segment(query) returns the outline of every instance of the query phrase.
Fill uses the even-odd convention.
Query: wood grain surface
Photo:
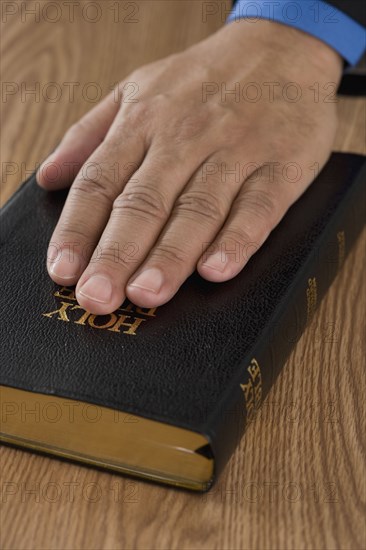
[[[254,549],[263,550],[296,549],[366,549],[365,512],[366,475],[365,468],[365,292],[364,277],[366,232],[364,232],[292,354],[257,418],[251,424],[217,485],[207,495],[198,495],[138,481],[7,447],[1,447],[1,547],[5,549]],[[23,179],[54,148],[67,128],[91,107],[96,93],[106,94],[113,85],[139,65],[183,49],[210,34],[222,25],[229,2],[208,3],[219,8],[215,15],[203,17],[208,4],[200,0],[120,2],[106,0],[97,2],[75,1],[75,20],[70,15],[70,3],[42,1],[14,2],[1,1],[1,77],[4,83],[1,107],[1,131],[2,202],[9,198]],[[342,98],[339,102],[340,123],[335,149],[365,153],[365,102],[361,99]],[[69,97],[73,82],[74,98]]]

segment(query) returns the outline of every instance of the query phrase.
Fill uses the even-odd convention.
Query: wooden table
[[[1,449],[2,490],[1,547],[8,549],[261,549],[366,549],[366,534],[363,522],[365,491],[365,371],[364,367],[365,295],[362,273],[365,263],[366,232],[364,232],[307,330],[296,347],[258,417],[251,425],[217,485],[207,495],[197,495],[138,481],[6,447]],[[2,104],[2,168],[8,171],[2,178],[2,201],[6,200],[24,178],[54,148],[66,129],[94,104],[95,93],[105,95],[112,85],[138,66],[182,49],[209,35],[223,23],[225,11],[203,18],[204,2],[198,0],[121,2],[105,0],[98,3],[79,0],[73,22],[71,4],[39,1],[11,2],[2,0],[2,78],[8,85]],[[336,145],[337,150],[365,152],[365,101],[347,98],[339,101],[340,124]],[[209,4],[223,9],[229,1]],[[32,8],[39,12],[39,22],[29,12]],[[17,10],[16,15],[5,14],[4,6],[8,11]],[[73,87],[75,96],[73,102],[69,92]]]

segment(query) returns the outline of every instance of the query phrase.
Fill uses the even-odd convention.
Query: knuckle
[[[176,119],[174,126],[174,135],[176,136],[176,140],[180,142],[189,140],[194,139],[202,135],[202,133],[206,130],[209,122],[213,120],[209,117],[210,114],[207,109],[200,108],[202,109],[197,110],[193,113],[188,113]]]
[[[117,86],[118,86],[122,91],[126,83],[133,82],[137,82],[135,83],[141,82],[145,77],[146,79],[146,72],[148,68],[148,64],[146,64],[138,67],[131,72],[125,79],[120,82]]]
[[[133,190],[125,191],[114,200],[112,213],[115,215],[124,215],[128,213],[142,217],[144,220],[149,219],[166,220],[169,214],[169,210],[166,198],[164,196],[156,187],[144,185],[137,185]]]
[[[188,254],[179,247],[173,244],[165,243],[161,243],[156,246],[151,255],[150,258],[152,260],[162,261],[161,260],[176,264],[179,266],[181,266],[188,263]]]
[[[213,193],[206,191],[191,191],[181,195],[176,201],[175,210],[176,214],[185,216],[194,219],[201,218],[211,223],[222,221],[226,215],[226,209],[218,197]]]
[[[106,246],[97,248],[95,262],[100,262],[104,266],[108,266],[112,268],[118,269],[122,268],[128,270],[131,266],[132,261],[128,256],[121,253],[118,249],[119,248],[109,247]]]
[[[113,202],[115,195],[115,184],[109,174],[105,171],[102,176],[89,177],[91,176],[77,178],[72,185],[71,190],[72,197],[77,200],[83,200],[91,198],[101,199],[109,203]]]
[[[254,220],[260,221],[260,225],[264,230],[269,232],[276,222],[278,215],[277,201],[270,190],[266,190],[254,189],[256,190],[247,190],[242,196],[237,199],[240,211],[244,213]]]
[[[77,243],[83,243],[87,242],[90,229],[87,224],[80,220],[71,224],[66,221],[59,224],[57,228],[57,237],[56,241],[63,244],[72,242]]]
[[[151,105],[148,101],[144,100],[140,100],[136,103],[127,103],[123,105],[124,113],[124,118],[125,124],[131,125],[133,128],[137,129],[141,126],[146,124],[150,117],[152,113]]]
[[[84,118],[82,118],[75,123],[67,130],[65,134],[64,139],[68,138],[72,138],[78,135],[83,132],[90,131],[90,123]]]
[[[224,232],[224,236],[223,240],[226,242],[234,245],[234,247],[239,247],[239,249],[245,249],[249,244],[253,243],[253,239],[249,232],[244,228],[240,226],[237,225],[226,228]]]

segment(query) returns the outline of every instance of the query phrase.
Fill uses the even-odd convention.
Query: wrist
[[[301,30],[279,23],[268,21],[271,26],[271,37],[276,36],[277,40],[276,42],[278,50],[282,50],[284,56],[287,49],[291,49],[293,53],[293,59],[296,69],[301,71],[318,72],[326,79],[339,84],[343,70],[343,59],[333,48],[321,40]]]
[[[218,31],[222,36],[223,41],[222,50],[225,54],[230,52],[235,42],[235,49],[234,56],[240,54],[240,58],[246,63],[259,59],[267,59],[270,64],[274,66],[282,65],[286,71],[286,78],[305,82],[317,76],[323,80],[334,82],[338,85],[342,76],[343,68],[343,59],[336,51],[319,39],[305,32],[283,24],[268,20],[243,19],[230,23]]]

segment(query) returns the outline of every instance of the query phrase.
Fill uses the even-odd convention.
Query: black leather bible
[[[265,243],[236,278],[221,284],[207,282],[196,273],[189,278],[170,302],[156,309],[140,309],[127,301],[112,315],[94,316],[79,307],[72,288],[55,286],[46,273],[45,260],[47,245],[64,203],[66,192],[47,193],[36,186],[34,175],[24,184],[1,211],[1,414],[1,438],[3,442],[136,476],[198,491],[208,490],[235,449],[249,420],[253,418],[319,303],[339,270],[363,226],[365,218],[365,156],[336,153],[306,192],[292,207]]]

